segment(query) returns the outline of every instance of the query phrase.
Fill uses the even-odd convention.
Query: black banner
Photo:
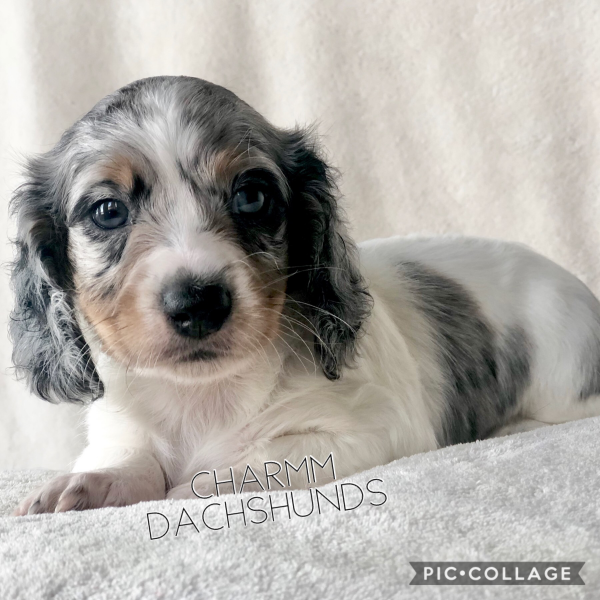
[[[579,573],[585,562],[409,562],[416,573],[409,585],[585,585]]]

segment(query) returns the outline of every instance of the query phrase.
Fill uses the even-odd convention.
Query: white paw
[[[231,478],[231,471],[228,469],[222,469],[217,471],[217,481],[221,483],[217,486],[215,483],[215,478],[213,473],[207,474],[203,474],[197,477],[193,478],[193,491],[192,488],[192,478],[186,483],[175,486],[167,493],[167,498],[178,499],[215,498],[227,494],[237,494],[242,492],[258,492],[265,491],[264,482],[262,486],[256,482],[249,480],[254,479],[249,474],[244,484],[245,468],[233,468],[233,474],[235,485],[235,489],[230,482]]]
[[[157,499],[156,493],[150,495],[143,485],[137,485],[134,477],[126,478],[121,470],[114,469],[100,471],[68,474],[57,477],[36,490],[23,500],[12,514],[16,516],[53,512],[62,512],[74,510],[82,510],[112,506],[123,506],[146,500]]]
[[[193,492],[189,483],[179,485],[169,490],[167,494],[167,499],[173,499],[177,500],[186,499],[196,499],[197,497]]]

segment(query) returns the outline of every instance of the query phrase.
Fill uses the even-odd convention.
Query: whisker
[[[329,347],[319,335],[317,331],[314,328],[304,324],[288,315],[281,315],[289,321],[287,322],[295,323],[306,330],[319,340],[321,346],[325,348],[332,356],[335,360],[335,355]],[[267,307],[263,307],[269,310],[274,310]],[[301,336],[297,336],[301,339]],[[314,360],[314,354],[313,356],[313,362]],[[312,325],[312,323],[308,322]]]
[[[340,270],[344,271],[344,269],[338,267],[326,266],[318,267],[312,266],[311,268],[296,270],[277,279],[271,281],[264,286],[257,290],[260,291],[274,284],[288,279],[298,274],[325,269],[334,270]],[[264,274],[271,271],[267,270],[260,273],[260,274]]]
[[[278,357],[280,362],[280,366],[281,365],[285,364],[275,345],[271,339],[265,334],[253,326],[251,324],[247,323],[248,326],[255,331],[264,337],[270,342]]]
[[[284,327],[292,333],[304,344],[308,351],[312,359],[312,364],[314,368],[314,373],[316,376],[317,370],[317,366],[315,358],[313,353],[308,344],[298,333],[293,327],[280,323],[280,326]],[[302,363],[302,357],[299,356],[298,353],[293,350],[289,344],[287,344],[297,357]],[[282,317],[288,319],[283,314]],[[308,361],[310,359],[303,359]],[[308,369],[307,372],[308,375]]]
[[[305,302],[300,301],[293,298],[287,294],[284,295],[292,302],[310,307],[326,314],[340,321],[348,327],[353,333],[357,333],[356,329],[350,325],[344,320],[340,317],[321,307]]]

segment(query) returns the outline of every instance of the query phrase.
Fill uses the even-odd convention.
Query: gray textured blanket
[[[600,417],[502,438],[448,448],[407,458],[350,478],[364,493],[363,504],[352,510],[361,498],[357,487],[347,486],[340,511],[321,497],[318,510],[306,517],[288,516],[287,509],[269,509],[290,502],[289,492],[263,493],[266,522],[260,512],[246,510],[246,527],[242,515],[231,515],[228,529],[225,511],[234,512],[254,494],[193,501],[161,501],[120,508],[18,518],[0,516],[0,598],[91,598],[95,599],[172,598],[295,598],[446,598],[600,598],[600,513],[598,465],[600,454]],[[586,561],[581,573],[586,586],[552,587],[469,587],[409,586],[414,572],[408,561]],[[7,471],[0,474],[0,514],[7,515],[18,499],[53,473]],[[309,512],[314,492],[297,491],[293,507],[301,514]],[[336,488],[331,484],[320,489],[335,503]],[[369,488],[384,490],[385,496],[368,492],[365,485],[376,477]]]

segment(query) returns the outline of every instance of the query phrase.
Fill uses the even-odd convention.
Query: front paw
[[[205,482],[194,481],[194,486],[192,490],[191,482],[178,485],[170,489],[167,494],[167,499],[184,500],[198,499],[200,498],[207,499],[211,498],[211,494],[216,497],[214,482],[210,484],[205,484]],[[229,486],[229,491],[231,494],[231,486]]]
[[[197,497],[193,492],[189,483],[185,484],[179,485],[170,489],[167,494],[167,499],[183,500],[184,499],[196,499]]]
[[[216,472],[203,472],[190,477],[189,482],[172,487],[167,494],[167,499],[208,499],[230,494],[238,494],[244,492],[260,492],[266,490],[265,484],[256,479],[242,467],[229,469],[220,469]]]
[[[43,513],[82,510],[112,506],[122,506],[135,503],[149,498],[141,497],[136,491],[134,482],[125,479],[120,471],[108,469],[101,471],[68,474],[57,477],[36,490],[23,500],[12,514],[18,516]]]

